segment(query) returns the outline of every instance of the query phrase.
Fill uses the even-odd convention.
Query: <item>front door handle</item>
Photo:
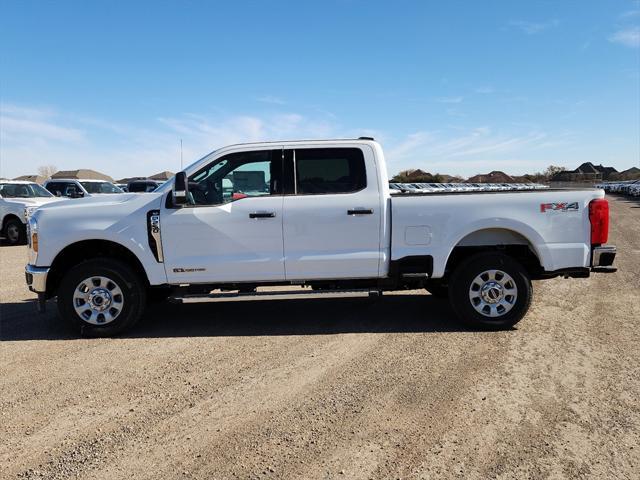
[[[373,210],[371,209],[351,209],[347,211],[348,216],[349,215],[368,215],[373,214]]]
[[[273,218],[276,216],[275,212],[253,212],[249,214],[249,218],[253,219],[258,218]]]

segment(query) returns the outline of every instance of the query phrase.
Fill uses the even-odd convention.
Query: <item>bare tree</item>
[[[50,165],[45,165],[39,166],[37,170],[39,175],[46,178],[49,178],[58,171],[57,167],[54,165],[48,164]]]
[[[548,178],[552,177],[556,174],[566,170],[565,167],[551,165],[547,167],[548,168],[544,171],[544,175]]]

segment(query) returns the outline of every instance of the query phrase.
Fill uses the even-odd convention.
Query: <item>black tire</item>
[[[18,219],[12,218],[5,223],[3,233],[7,243],[10,245],[21,245],[26,243],[26,228],[24,224]]]
[[[449,290],[448,286],[443,284],[439,282],[434,282],[432,283],[428,283],[425,288],[432,296],[438,299],[447,299],[449,296]]]
[[[57,293],[57,305],[60,316],[77,328],[82,336],[95,337],[107,337],[119,334],[133,327],[143,313],[146,302],[146,289],[143,281],[136,272],[124,263],[118,260],[109,258],[97,258],[80,263],[69,270],[63,277]],[[102,325],[91,323],[76,312],[74,294],[80,283],[92,277],[103,277],[109,279],[122,292],[121,296],[122,306],[121,310],[114,309],[117,313],[111,321]],[[91,313],[91,309],[87,306],[87,312]]]
[[[456,314],[464,323],[473,328],[489,330],[509,329],[520,321],[528,311],[532,300],[532,284],[528,274],[521,264],[511,257],[500,253],[479,253],[462,262],[454,271],[449,284],[449,297],[451,305]],[[476,307],[470,298],[471,290],[480,291],[479,283],[474,281],[480,275],[489,270],[498,270],[507,274],[513,281],[517,290],[515,297],[511,296],[510,310],[500,314],[498,309],[507,310],[498,304],[495,312],[497,316],[491,317],[479,312],[476,308],[485,308],[487,314],[493,309],[493,305],[486,306],[481,299],[475,299]],[[509,300],[509,295],[504,295],[505,301]],[[502,282],[508,277],[501,277]],[[512,286],[509,281],[508,286]]]

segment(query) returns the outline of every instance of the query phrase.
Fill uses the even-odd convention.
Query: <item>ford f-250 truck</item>
[[[612,272],[616,248],[607,244],[609,213],[602,189],[390,194],[382,146],[369,137],[356,140],[279,142],[236,145],[219,149],[191,165],[157,190],[146,195],[124,194],[88,198],[39,208],[29,220],[29,261],[25,273],[30,289],[38,293],[41,308],[48,298],[56,297],[60,316],[78,326],[84,335],[112,336],[134,325],[150,299],[199,297],[236,299],[245,296],[283,295],[257,290],[262,286],[303,285],[296,292],[324,295],[425,288],[436,296],[448,296],[455,314],[475,328],[509,328],[526,314],[532,298],[532,280],[556,277],[588,277],[591,272]]]

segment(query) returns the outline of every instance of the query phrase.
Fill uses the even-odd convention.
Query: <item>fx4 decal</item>
[[[573,211],[579,211],[579,206],[578,202],[573,202],[571,203],[546,203],[540,204],[540,212],[543,213],[550,211],[558,211],[562,212]]]

